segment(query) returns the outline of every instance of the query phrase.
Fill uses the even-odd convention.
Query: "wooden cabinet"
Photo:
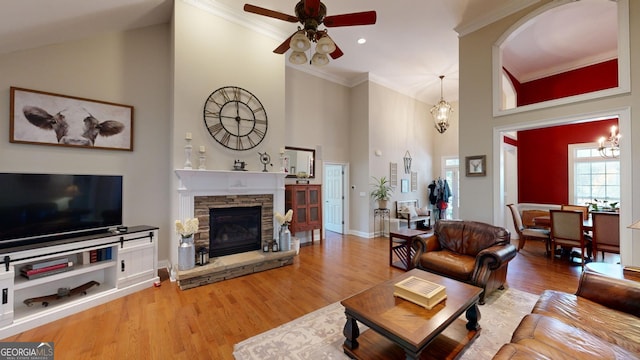
[[[318,229],[320,233],[320,241],[322,238],[322,190],[321,185],[309,184],[291,184],[285,186],[285,210],[293,209],[293,218],[290,226],[290,230],[293,236],[296,232],[303,231],[311,231],[311,241],[314,242],[314,230]]]

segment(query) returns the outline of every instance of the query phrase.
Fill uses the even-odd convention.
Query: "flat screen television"
[[[0,173],[0,249],[38,243],[105,231],[111,228],[122,224],[122,197],[123,181],[122,176],[106,175],[76,175],[54,174],[12,173]]]

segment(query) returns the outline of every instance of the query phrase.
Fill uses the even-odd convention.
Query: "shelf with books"
[[[0,288],[6,296],[5,302],[0,304],[0,338],[4,338],[43,324],[95,306],[154,285],[159,279],[157,273],[157,252],[158,228],[143,225],[130,227],[126,230],[95,237],[88,241],[67,241],[63,243],[46,247],[9,252],[2,254],[5,260],[5,268],[0,274]]]
[[[116,266],[116,261],[112,259],[113,260],[107,260],[94,263],[74,265],[72,270],[35,279],[28,279],[22,276],[16,277],[14,284],[14,290],[16,291],[40,285],[44,283],[55,281],[59,279],[66,278],[70,276],[74,276],[90,272],[99,271]]]

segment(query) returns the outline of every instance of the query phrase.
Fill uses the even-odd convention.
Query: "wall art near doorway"
[[[10,87],[10,142],[46,145],[122,150],[133,151],[133,106],[119,104],[71,96],[55,94],[41,91]]]
[[[480,155],[478,156],[471,156],[465,157],[466,169],[466,176],[470,177],[475,176],[486,176],[486,155]]]

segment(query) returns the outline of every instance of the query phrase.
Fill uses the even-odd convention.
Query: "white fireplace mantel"
[[[274,212],[284,213],[284,201],[285,179],[286,173],[282,172],[227,171],[221,170],[185,170],[179,169],[174,171],[179,179],[178,193],[179,197],[179,219],[193,218],[194,214],[194,196],[201,196],[247,195],[255,194],[272,194],[274,201]]]

